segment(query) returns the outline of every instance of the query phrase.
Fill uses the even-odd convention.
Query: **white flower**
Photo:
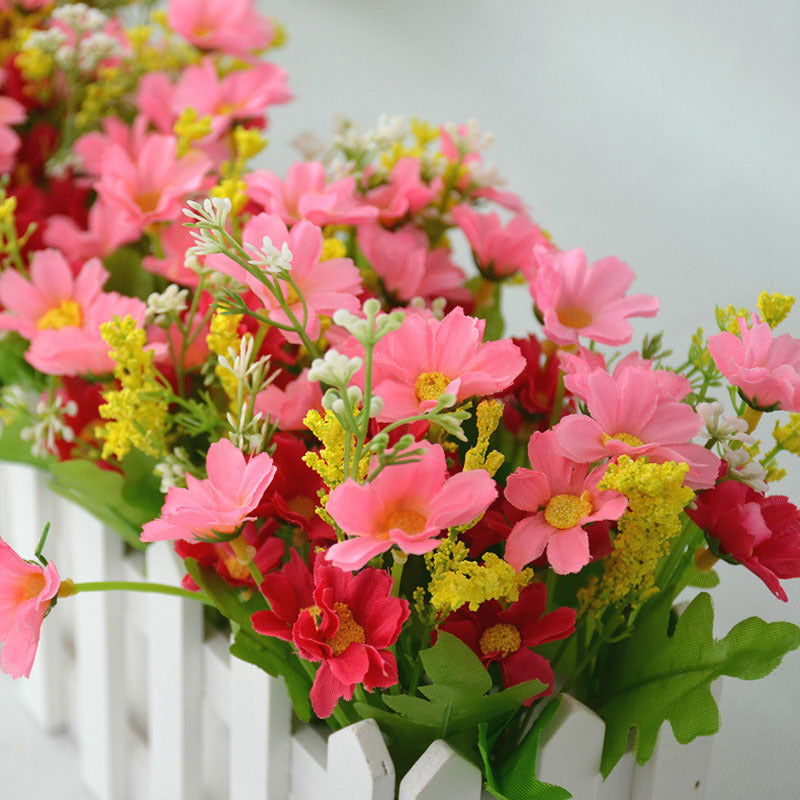
[[[753,458],[747,450],[743,448],[733,450],[726,445],[723,449],[723,457],[727,462],[731,470],[731,476],[762,493],[767,491],[766,472],[763,466]]]
[[[41,457],[57,453],[55,440],[57,436],[67,442],[72,442],[74,438],[74,431],[64,420],[65,416],[74,417],[78,412],[78,405],[72,400],[64,403],[62,397],[56,396],[51,400],[42,400],[38,401],[35,408],[33,425],[20,430],[20,435],[23,440],[32,442],[31,452],[34,456]]]
[[[52,28],[45,30],[34,30],[27,36],[22,46],[22,50],[39,50],[46,53],[55,54],[67,41],[67,36],[65,32],[58,28]]]
[[[219,227],[224,227],[227,221],[227,217],[231,213],[232,205],[230,198],[222,198],[214,197],[205,199],[202,204],[195,201],[187,201],[188,208],[183,208],[183,213],[188,217],[198,222],[202,225],[209,224]]]
[[[331,348],[325,353],[324,358],[318,358],[313,360],[308,376],[309,380],[322,382],[332,385],[346,385],[363,364],[363,360],[358,357],[351,358]]]
[[[290,143],[293,148],[298,151],[304,160],[314,160],[319,158],[324,151],[325,147],[324,142],[311,131],[303,131],[292,139]]]
[[[280,250],[276,247],[268,236],[264,236],[260,249],[250,243],[246,243],[246,247],[254,252],[256,257],[251,259],[251,263],[264,268],[266,272],[278,276],[285,276],[291,269],[293,256],[288,246],[288,242],[284,242]]]
[[[709,438],[722,442],[733,440],[752,445],[754,439],[747,434],[748,423],[739,417],[732,415],[723,415],[724,407],[721,402],[716,401],[709,403],[697,403],[696,411],[703,417]]]
[[[99,31],[107,22],[107,17],[101,11],[91,8],[84,3],[78,2],[56,8],[51,12],[51,18],[76,31],[81,32]]]
[[[161,492],[166,494],[169,489],[174,486],[186,486],[186,474],[191,465],[188,455],[184,449],[180,447],[176,447],[171,453],[167,453],[164,460],[154,466],[154,472],[161,476],[160,487]]]
[[[188,289],[181,289],[175,284],[170,284],[163,293],[151,293],[147,299],[146,324],[154,323],[158,325],[168,321],[170,317],[178,315],[187,308]]]
[[[121,45],[116,38],[102,31],[98,31],[83,39],[79,46],[79,67],[84,71],[93,71],[101,61],[121,55]]]

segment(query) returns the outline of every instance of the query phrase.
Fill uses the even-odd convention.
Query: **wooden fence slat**
[[[601,782],[596,800],[639,800],[636,796],[631,794],[632,790],[633,773],[635,768],[635,763],[632,751],[628,750],[622,757],[605,780]],[[640,800],[646,800],[645,796]]]
[[[153,800],[193,800],[202,796],[200,755],[201,751],[201,707],[199,701],[202,684],[202,659],[198,657],[202,647],[203,622],[202,605],[189,600],[153,594],[148,596],[148,615],[150,624],[148,631],[148,736],[150,780],[149,797]],[[184,575],[169,544],[157,543],[146,550],[146,567],[148,581],[178,585]]]
[[[328,752],[327,767],[329,796],[338,800],[393,800],[395,789],[395,769],[379,728],[374,719],[363,720],[331,734],[328,740]]]
[[[436,740],[426,750],[401,781],[399,789],[399,800],[480,800],[482,788],[482,775],[477,766],[468,762],[442,740]]]
[[[319,793],[321,787],[327,787],[327,741],[312,725],[300,725],[297,731],[292,735],[290,743],[290,779],[289,796],[291,800],[305,800],[314,796]]]

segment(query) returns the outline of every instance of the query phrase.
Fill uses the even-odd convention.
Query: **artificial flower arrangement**
[[[326,720],[333,730],[368,717],[378,721],[400,773],[439,737],[483,768],[487,787],[497,798],[566,797],[566,791],[540,783],[533,772],[538,741],[565,690],[595,710],[607,723],[602,772],[609,774],[636,728],[635,759],[645,762],[666,720],[681,743],[716,731],[720,722],[709,686],[719,675],[762,678],[800,641],[798,627],[749,618],[715,642],[710,595],[701,591],[678,618],[672,605],[685,587],[714,588],[717,559],[746,567],[783,601],[782,579],[800,576],[800,512],[787,498],[770,492],[779,453],[800,454],[800,339],[773,331],[789,314],[794,298],[763,292],[757,310],[718,308],[719,334],[695,333],[685,362],[672,368],[659,334],[632,348],[631,317],[655,317],[658,299],[629,292],[635,273],[614,256],[589,264],[583,251],[558,248],[482,158],[488,139],[473,126],[384,119],[370,132],[341,121],[331,144],[292,164],[285,178],[248,163],[265,145],[266,108],[291,98],[284,72],[261,55],[283,35],[246,0],[173,0],[146,25],[126,26],[119,15],[80,3],[6,2],[0,128],[0,305],[1,457],[35,464],[51,474],[54,489],[94,512],[134,547],[166,539],[186,564],[184,587],[130,586],[206,602],[210,621],[233,627],[232,654],[284,678],[298,718]],[[33,560],[25,560],[0,539],[0,667],[15,677],[30,675],[43,618],[73,593],[101,588],[62,579],[44,554],[45,536]],[[527,284],[541,330],[525,339],[504,339],[500,297],[508,283]],[[776,423],[768,445],[752,436],[764,413],[791,412]],[[474,264],[459,264],[451,241],[466,238]]]

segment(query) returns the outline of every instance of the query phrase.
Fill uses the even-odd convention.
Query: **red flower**
[[[484,603],[474,612],[464,607],[450,615],[439,628],[456,636],[467,644],[479,657],[485,666],[494,661],[499,661],[505,688],[530,680],[537,679],[548,685],[546,690],[526,700],[527,706],[537,697],[551,694],[553,679],[552,669],[547,659],[528,648],[568,637],[574,632],[575,610],[563,607],[546,614],[546,589],[544,583],[533,583],[524,588],[517,601],[506,609],[495,599]]]
[[[783,496],[767,497],[744,484],[734,480],[727,480],[700,494],[695,503],[696,509],[687,509],[687,513],[694,522],[705,531],[712,549],[723,557],[729,557],[745,566],[762,580],[778,598],[786,602],[788,598],[778,579],[800,577],[800,511]]]
[[[362,683],[365,689],[386,688],[397,683],[397,667],[394,655],[387,650],[396,641],[409,614],[408,601],[391,596],[393,581],[386,571],[367,568],[354,575],[327,564],[321,558],[316,563],[313,576],[296,552],[292,551],[290,561],[277,573],[268,577],[261,588],[272,609],[256,612],[252,617],[253,627],[260,633],[293,642],[301,657],[312,662],[321,662],[309,696],[315,712],[321,718],[329,717],[340,698],[351,699],[356,685]]]

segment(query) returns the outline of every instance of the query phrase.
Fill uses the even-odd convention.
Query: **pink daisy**
[[[459,306],[440,320],[409,313],[400,329],[384,337],[375,348],[374,363],[374,392],[385,401],[378,421],[392,421],[422,413],[435,406],[438,398],[445,393],[454,394],[459,402],[474,396],[492,395],[510,386],[525,366],[525,360],[518,347],[508,340],[483,342],[485,321],[465,315]]]
[[[19,136],[11,127],[25,121],[25,110],[23,106],[11,97],[0,95],[0,173],[9,171],[13,165],[15,155],[21,143]],[[0,82],[2,82],[2,72],[0,72]]]
[[[310,409],[322,410],[322,393],[319,381],[309,381],[308,376],[309,368],[305,368],[296,379],[288,383],[283,389],[271,384],[258,393],[255,402],[255,411],[260,412],[278,426],[279,430],[301,430],[305,428],[303,420]]]
[[[381,222],[390,226],[400,220],[416,213],[430,203],[437,190],[425,183],[421,178],[421,163],[419,158],[411,157],[403,157],[397,161],[390,172],[386,183],[369,191],[366,196],[368,204],[379,210],[378,218]]]
[[[536,279],[530,290],[544,318],[544,333],[557,344],[576,344],[580,335],[611,346],[628,343],[634,334],[628,318],[634,316],[653,317],[658,313],[659,303],[657,298],[647,295],[625,295],[636,275],[625,263],[614,257],[608,257],[595,262],[590,269],[584,252],[579,249],[552,253],[539,246],[534,251],[537,264]]]
[[[589,463],[578,463],[564,456],[555,430],[534,433],[529,440],[528,453],[532,469],[519,468],[508,477],[505,496],[513,506],[532,514],[517,522],[506,541],[505,559],[518,570],[544,553],[556,573],[564,574],[577,572],[591,560],[588,534],[583,526],[601,520],[618,520],[627,508],[627,497],[614,491],[599,491],[597,486],[602,476],[602,469],[591,472]]]
[[[709,338],[708,349],[717,367],[723,375],[747,397],[751,405],[767,408],[774,406],[782,410],[796,412],[800,411],[800,341],[787,334],[774,337],[768,324],[754,317],[754,325],[748,329],[745,319],[739,319],[740,337],[726,331]]]
[[[255,518],[249,515],[258,505],[275,472],[272,458],[265,452],[246,460],[243,453],[227,439],[221,439],[209,447],[206,464],[208,478],[201,480],[187,473],[187,488],[171,487],[168,492],[159,519],[147,523],[142,527],[141,541],[179,540],[191,541],[213,538],[218,534],[231,534],[244,523]]]
[[[340,528],[353,538],[332,545],[325,557],[343,570],[358,570],[372,558],[396,545],[405,553],[422,554],[437,548],[442,529],[470,522],[484,512],[498,495],[494,482],[485,470],[463,472],[448,478],[444,452],[441,446],[419,442],[425,451],[421,460],[411,464],[386,467],[371,483],[359,484],[350,478],[331,492],[326,509]]]

